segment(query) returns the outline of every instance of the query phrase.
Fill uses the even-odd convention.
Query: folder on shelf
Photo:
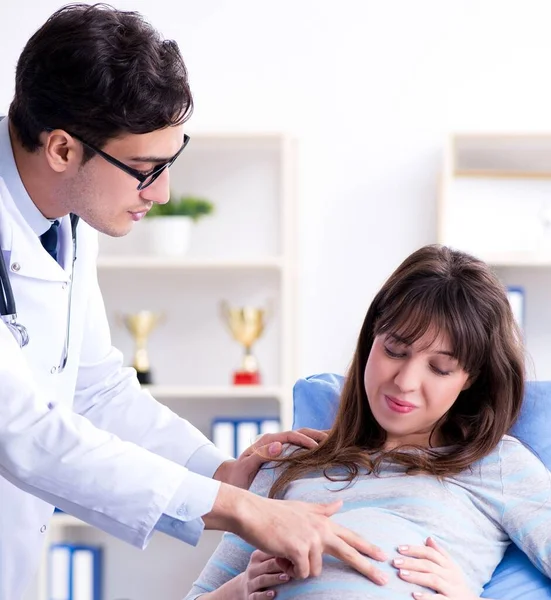
[[[221,451],[231,456],[235,457],[235,430],[234,423],[231,421],[216,420],[212,426],[212,441]]]
[[[78,546],[73,549],[72,556],[71,600],[101,600],[101,549],[97,547]]]
[[[71,590],[70,592],[71,583],[70,579],[71,575],[71,554],[72,550],[71,545],[65,544],[55,544],[50,547],[48,561],[48,600],[71,600]]]
[[[237,437],[236,442],[235,457],[240,456],[242,452],[252,445],[259,433],[259,423],[255,421],[239,421],[236,423]]]
[[[102,552],[100,547],[63,543],[51,545],[49,550],[48,573],[48,600],[101,600],[101,562]]]
[[[212,441],[219,449],[236,458],[246,449],[253,444],[258,435],[277,432],[281,430],[281,425],[279,419],[273,418],[216,418],[212,424]]]
[[[523,287],[513,286],[507,286],[507,296],[514,316],[521,330],[524,329],[525,295]]]
[[[275,433],[281,431],[281,424],[279,419],[267,419],[260,422],[260,434]]]

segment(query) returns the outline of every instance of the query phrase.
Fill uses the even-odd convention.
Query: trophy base
[[[261,384],[261,379],[259,371],[252,372],[242,371],[236,371],[233,375],[233,385],[257,385]]]
[[[152,384],[152,376],[151,371],[147,370],[149,371],[137,371],[137,376],[138,380],[141,385],[148,385]]]

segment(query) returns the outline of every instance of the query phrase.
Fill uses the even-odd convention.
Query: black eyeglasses
[[[154,170],[146,174],[129,166],[96,147],[90,144],[78,136],[68,131],[66,132],[79,141],[85,146],[100,156],[105,160],[141,182],[137,185],[137,190],[143,190],[152,184],[162,173],[165,169],[170,167],[176,160],[189,142],[190,138],[187,134],[184,134],[184,140],[182,146],[174,156],[166,162],[157,166]],[[53,130],[48,128],[49,132]]]

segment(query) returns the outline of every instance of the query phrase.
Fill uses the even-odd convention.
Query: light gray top
[[[475,594],[479,594],[503,556],[510,541],[514,540],[540,570],[551,577],[551,475],[539,459],[514,438],[505,436],[493,453],[468,470],[442,481],[428,475],[406,475],[403,467],[386,463],[378,477],[364,472],[347,490],[342,483],[334,483],[317,473],[292,483],[285,494],[286,499],[325,503],[338,499],[345,501],[343,507],[332,519],[383,548],[389,556],[389,562],[376,564],[390,575],[390,582],[381,588],[336,559],[325,557],[322,574],[316,578],[290,582],[277,587],[277,600],[301,599],[380,600],[410,600],[412,592],[426,589],[401,581],[390,561],[398,555],[396,547],[403,544],[422,545],[429,535],[450,552],[463,571]],[[253,548],[235,535],[226,534],[186,598],[190,600],[215,589],[246,569]],[[265,497],[279,471],[272,468],[262,470],[255,479],[252,490]]]

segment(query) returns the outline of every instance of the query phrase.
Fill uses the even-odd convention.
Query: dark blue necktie
[[[57,255],[58,233],[58,229],[60,222],[56,220],[52,224],[50,228],[42,235],[40,237],[41,242],[46,251],[51,255],[53,259],[57,262]]]

